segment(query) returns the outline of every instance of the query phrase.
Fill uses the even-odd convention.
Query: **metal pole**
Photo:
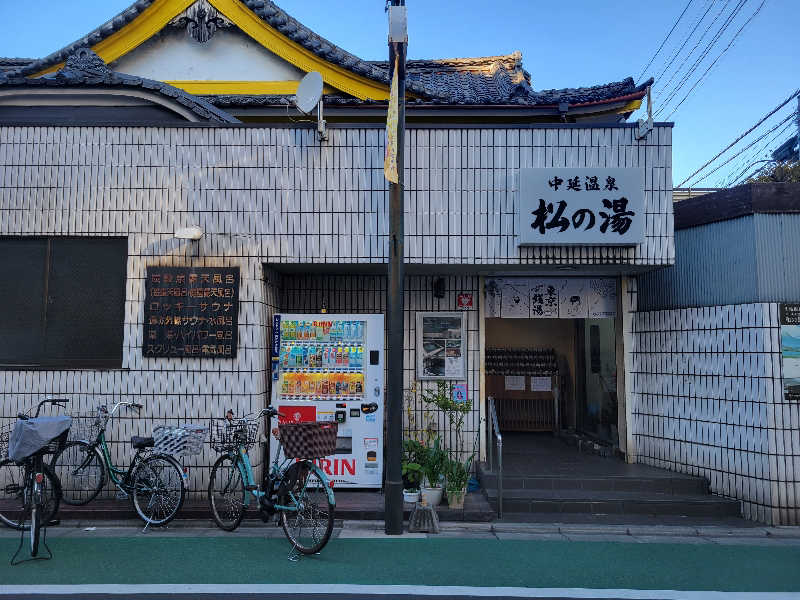
[[[405,80],[406,43],[402,41],[393,41],[390,35],[389,48],[390,82],[393,75],[395,57],[397,57],[398,73],[397,165],[398,183],[390,183],[388,292],[387,297],[388,344],[387,361],[387,435],[385,501],[385,533],[389,535],[403,534],[403,506],[401,465],[402,451],[404,328],[404,180]],[[404,6],[404,0],[392,0],[392,6]]]

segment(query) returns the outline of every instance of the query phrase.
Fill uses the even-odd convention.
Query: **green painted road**
[[[266,583],[499,586],[612,589],[800,592],[800,546],[780,547],[727,545],[651,544],[473,539],[334,539],[321,554],[294,563],[287,561],[289,546],[284,539],[205,537],[140,537],[69,538],[51,538],[48,542],[54,554],[53,560],[29,562],[12,568],[5,560],[0,566],[0,581],[4,585],[36,583],[40,584],[262,584]],[[4,538],[0,540],[0,556],[12,557],[19,539]]]

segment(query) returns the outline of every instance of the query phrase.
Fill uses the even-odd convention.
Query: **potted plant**
[[[448,457],[447,453],[441,446],[438,435],[434,440],[433,445],[426,449],[424,461],[421,465],[425,480],[426,485],[422,486],[420,490],[421,501],[430,506],[436,506],[441,502],[443,491],[441,483],[447,466]]]
[[[465,494],[470,472],[473,455],[464,463],[457,460],[449,460],[447,465],[446,480],[446,490],[449,507],[455,509],[463,509]]]
[[[422,464],[424,460],[427,448],[415,440],[406,439],[403,443],[403,453],[401,465],[402,469],[403,491],[404,502],[416,503],[419,499],[419,483],[423,475],[423,469]]]

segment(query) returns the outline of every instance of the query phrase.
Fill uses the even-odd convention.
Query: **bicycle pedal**
[[[47,526],[57,526],[61,524],[60,519],[51,519],[47,524]]]
[[[258,485],[254,484],[250,485],[245,486],[245,490],[250,491],[254,491],[258,490]]]

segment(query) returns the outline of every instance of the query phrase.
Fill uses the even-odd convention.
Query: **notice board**
[[[174,267],[148,266],[146,274],[144,320],[143,356],[150,358],[235,358],[237,349],[239,286],[239,267]]]

